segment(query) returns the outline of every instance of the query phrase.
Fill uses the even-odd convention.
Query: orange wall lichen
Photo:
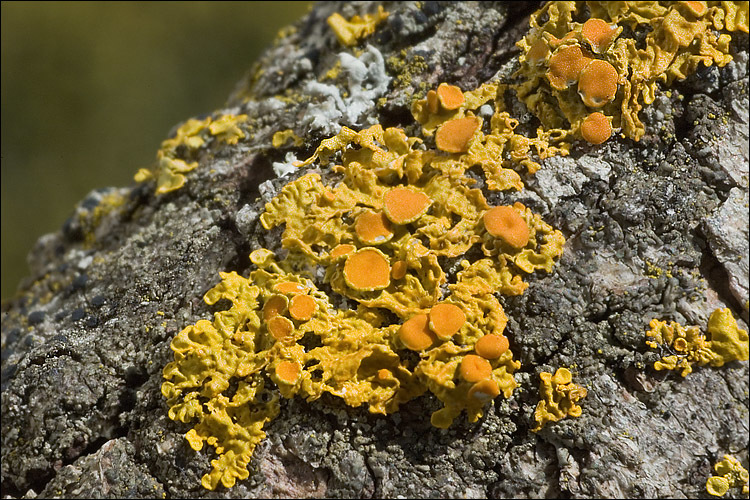
[[[358,131],[343,127],[338,134],[322,141],[312,156],[296,167],[317,166],[339,174],[337,182],[325,183],[319,173],[307,173],[286,184],[266,206],[259,220],[266,231],[283,225],[280,256],[260,247],[249,255],[254,268],[247,279],[235,273],[221,273],[222,281],[204,295],[208,305],[227,298],[233,306],[182,330],[173,341],[174,361],[165,366],[163,390],[172,420],[197,423],[185,436],[196,451],[208,442],[219,456],[201,482],[205,488],[230,487],[248,476],[247,467],[255,446],[266,436],[262,427],[279,413],[279,395],[315,401],[327,392],[355,408],[366,404],[371,413],[395,413],[401,404],[429,392],[444,404],[430,416],[433,425],[445,429],[464,412],[471,423],[482,417],[485,406],[497,396],[511,397],[517,384],[512,374],[520,368],[504,334],[507,318],[496,295],[521,295],[528,286],[525,276],[536,271],[551,272],[565,245],[564,237],[521,203],[492,208],[467,172],[475,166],[484,173],[487,190],[523,189],[522,175],[533,175],[546,157],[569,154],[573,139],[581,136],[594,145],[608,140],[614,127],[636,141],[645,133],[637,112],[652,101],[657,83],[683,78],[701,63],[723,65],[729,62],[727,33],[715,36],[710,28],[747,31],[747,4],[665,5],[655,2],[586,2],[592,18],[582,24],[571,21],[583,3],[552,1],[532,16],[530,33],[517,44],[522,50],[517,83],[489,82],[469,91],[443,83],[412,105],[412,114],[422,126],[422,137],[409,137],[399,128],[377,125]],[[136,174],[139,181],[157,177],[157,194],[180,188],[195,165],[193,154],[211,137],[232,144],[245,135],[237,125],[243,117],[226,116],[214,121],[187,121],[162,147],[157,168]],[[582,414],[577,403],[587,391],[571,382],[571,372],[561,367],[555,374],[543,373],[535,432],[550,421]],[[343,45],[354,45],[388,15],[381,10],[373,17],[347,20],[331,15],[329,23]],[[541,122],[533,138],[515,131],[520,123],[505,110],[505,92],[511,88]],[[716,331],[716,347],[734,353],[732,337],[724,323]],[[636,48],[634,39],[622,35],[650,26],[644,49]],[[440,267],[442,258],[459,258],[460,270],[454,275]],[[275,146],[298,138],[292,131],[278,131],[273,140]],[[485,120],[477,114],[481,106],[494,105],[492,116]],[[178,158],[176,145],[184,145],[185,158]],[[465,258],[472,249],[478,257]]]

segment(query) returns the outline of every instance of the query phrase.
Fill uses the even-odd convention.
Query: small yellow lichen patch
[[[747,331],[739,328],[736,321],[728,308],[716,309],[709,318],[707,329],[711,339],[710,344],[710,348],[717,356],[711,361],[711,365],[715,367],[720,367],[729,362],[734,361],[747,361],[749,358],[749,339]]]
[[[155,178],[157,186],[156,194],[161,195],[181,188],[187,182],[184,174],[195,169],[199,164],[194,161],[189,163],[177,157],[183,147],[186,155],[193,155],[198,150],[214,135],[217,140],[230,144],[236,144],[239,138],[245,138],[244,134],[235,124],[248,120],[246,115],[222,115],[214,122],[210,117],[203,120],[189,119],[177,131],[175,137],[163,141],[157,155],[157,164],[151,169],[142,168],[134,175],[135,182],[144,182]]]
[[[581,131],[582,137],[588,142],[597,145],[603,143],[611,137],[612,133],[612,128],[609,119],[603,114],[599,112],[595,112],[588,115],[583,122],[581,126]]]
[[[292,129],[285,129],[287,130],[279,131],[275,132],[272,138],[272,146],[275,148],[279,148],[286,145],[290,140],[294,146],[300,146],[305,142],[302,138],[296,135]]]
[[[356,15],[347,21],[344,17],[337,13],[332,14],[327,20],[328,24],[334,32],[339,42],[346,46],[354,46],[362,39],[372,34],[378,25],[388,17],[389,13],[384,11],[383,6],[378,6],[378,12],[374,14],[367,14],[363,17]]]
[[[717,475],[709,478],[706,483],[706,489],[709,494],[716,496],[722,496],[728,492],[730,488],[740,487],[742,495],[747,495],[750,490],[748,486],[748,481],[750,476],[747,469],[745,469],[737,459],[729,455],[724,455],[724,459],[715,464],[714,468]]]
[[[245,137],[245,133],[238,127],[238,124],[247,121],[247,115],[233,115],[229,114],[224,115],[210,123],[209,128],[211,135],[216,136],[217,139],[230,145],[237,144],[238,140]]]
[[[161,156],[154,171],[143,168],[136,173],[134,179],[138,182],[144,182],[155,177],[157,186],[156,191],[157,195],[164,194],[179,189],[185,184],[186,178],[183,174],[192,171],[198,166],[198,162],[186,163],[185,161]]]
[[[703,366],[709,364],[714,367],[720,367],[731,361],[748,361],[748,332],[740,329],[728,308],[714,310],[709,319],[708,332],[712,339],[707,339],[697,326],[684,327],[676,322],[667,322],[654,319],[649,323],[650,328],[646,333],[647,338],[646,343],[651,348],[659,348],[664,356],[653,364],[656,370],[680,370],[683,377],[691,373],[694,365]]]
[[[201,134],[208,126],[211,121],[210,117],[203,120],[189,119],[183,125],[179,127],[174,138],[168,139],[162,142],[160,149],[163,153],[174,152],[180,146],[184,146],[190,150],[194,150],[203,146],[206,141]]]
[[[469,143],[481,124],[481,120],[476,117],[459,118],[445,122],[438,130],[435,139],[438,149],[451,153],[462,153],[468,151]]]
[[[587,389],[572,383],[572,373],[567,369],[561,366],[554,375],[547,372],[540,373],[540,400],[534,414],[537,425],[532,431],[537,432],[542,429],[547,422],[556,422],[567,416],[578,417],[582,414],[582,409],[576,403],[587,395]]]

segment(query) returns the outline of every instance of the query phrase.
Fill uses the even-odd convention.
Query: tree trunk
[[[474,424],[461,415],[447,430],[431,426],[430,416],[441,404],[430,392],[401,405],[398,412],[378,416],[327,394],[311,403],[300,397],[281,398],[279,415],[271,421],[249,464],[249,477],[215,493],[228,497],[623,497],[704,497],[713,466],[727,453],[748,464],[748,362],[735,360],[721,367],[696,366],[689,375],[653,369],[665,351],[649,348],[645,334],[653,318],[704,327],[713,310],[728,307],[745,330],[748,319],[748,35],[740,29],[731,32],[730,63],[699,66],[684,79],[657,83],[654,101],[639,112],[646,129],[637,142],[624,131],[598,146],[571,135],[569,153],[544,159],[535,175],[519,169],[523,190],[490,191],[479,181],[490,205],[522,203],[566,237],[565,249],[550,273],[535,272],[524,278],[529,287],[519,295],[496,294],[509,320],[505,333],[521,368],[513,374],[518,386],[510,398],[497,397]],[[374,33],[354,33],[350,48],[326,21],[337,11],[344,19],[378,13],[378,2],[323,2],[281,35],[213,117],[248,115],[237,132],[212,132],[194,152],[173,148],[198,166],[164,179],[158,165],[131,186],[92,191],[60,231],[41,237],[30,256],[31,272],[18,297],[2,305],[2,495],[10,497],[202,497],[210,493],[200,485],[216,456],[210,445],[194,452],[183,435],[194,425],[170,420],[162,388],[164,367],[175,358],[170,343],[179,331],[227,307],[203,303],[204,294],[222,280],[218,272],[247,274],[256,267],[247,256],[262,246],[280,252],[281,232],[264,230],[257,218],[283,186],[313,170],[330,183],[341,178],[320,161],[296,170],[291,162],[311,157],[320,143],[346,126],[357,131],[378,123],[424,138],[426,148],[435,147],[411,114],[412,103],[443,82],[471,91],[490,81],[515,82],[521,51],[515,44],[529,32],[529,17],[541,4],[508,2],[384,2],[387,18],[374,25]],[[540,373],[568,367],[575,383],[587,389],[580,418],[570,416],[534,432]],[[540,122],[518,99],[515,88],[505,94],[505,108],[533,135]],[[476,111],[488,123],[493,110]],[[640,36],[637,28],[619,36]]]

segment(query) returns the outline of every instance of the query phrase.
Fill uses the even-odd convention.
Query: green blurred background
[[[109,186],[128,186],[139,167],[150,165],[161,142],[173,126],[186,118],[222,107],[237,82],[272,41],[280,28],[297,20],[309,10],[310,2],[1,2],[0,7],[2,122],[1,184],[2,188],[2,299],[13,296],[20,279],[28,274],[26,256],[39,236],[59,229],[76,204],[92,189]]]

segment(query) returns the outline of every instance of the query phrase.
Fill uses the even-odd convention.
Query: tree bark
[[[566,247],[552,273],[531,275],[525,294],[500,299],[509,318],[507,334],[522,368],[514,375],[520,387],[510,399],[498,398],[475,425],[462,418],[445,431],[431,426],[429,414],[439,406],[428,394],[385,417],[324,397],[310,404],[299,398],[281,400],[281,414],[266,427],[268,436],[254,452],[248,479],[211,494],[226,497],[623,497],[706,497],[705,482],[724,453],[748,463],[748,362],[734,362],[720,368],[703,367],[686,377],[652,369],[658,357],[645,343],[649,320],[656,318],[703,326],[713,309],[728,306],[748,329],[748,36],[735,31],[731,45],[732,62],[721,68],[703,66],[683,81],[659,88],[654,103],[641,112],[647,134],[637,142],[616,135],[599,147],[575,142],[569,156],[546,159],[535,176],[524,177],[525,190],[492,195],[494,201],[525,203],[566,236]],[[278,38],[232,94],[221,113],[248,114],[247,136],[236,144],[218,144],[203,155],[181,189],[155,196],[153,181],[91,192],[59,232],[41,237],[29,257],[32,273],[2,310],[2,493],[4,497],[204,497],[199,478],[211,468],[212,450],[192,451],[183,436],[190,426],[169,420],[161,390],[163,367],[174,357],[169,343],[181,329],[217,311],[200,300],[220,280],[219,271],[247,275],[254,244],[278,247],[278,234],[266,234],[257,222],[265,203],[301,171],[278,177],[289,153],[303,160],[344,125],[357,130],[376,123],[405,128],[410,136],[420,132],[410,112],[413,100],[444,81],[468,91],[495,77],[507,78],[519,66],[516,42],[524,36],[537,3],[495,2],[384,2],[388,17],[358,48],[371,56],[367,77],[324,78],[344,53],[361,55],[339,43],[325,20],[336,11],[346,18],[376,12],[378,2],[323,2]],[[567,418],[533,433],[540,372],[574,366],[577,382],[588,389],[580,418]],[[273,134],[289,128],[305,142],[272,146]],[[517,100],[509,109],[524,124],[534,120]],[[342,94],[326,97],[315,82],[337,88]]]

